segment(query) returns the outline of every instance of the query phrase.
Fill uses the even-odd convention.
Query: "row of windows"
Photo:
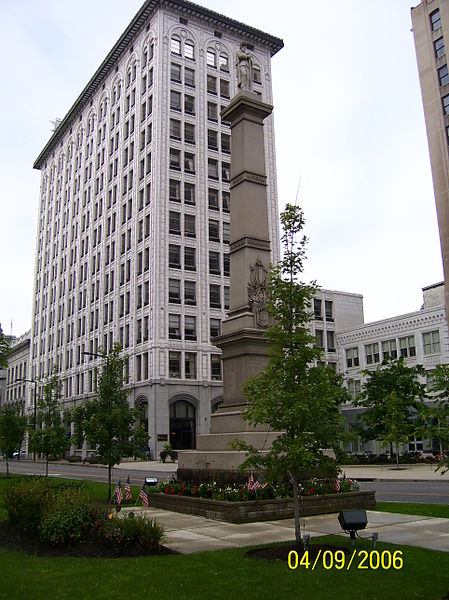
[[[196,353],[190,352],[185,352],[169,351],[169,377],[179,379],[197,379],[197,366]],[[221,356],[212,354],[210,361],[211,379],[220,381],[222,378]]]
[[[318,298],[314,298],[313,300],[314,316],[315,320],[323,320],[323,316],[322,312],[323,306],[322,300]],[[333,302],[329,300],[325,300],[324,304],[326,321],[332,322],[334,320],[333,315]]]
[[[7,385],[11,384],[27,376],[27,363],[25,360],[23,363],[21,362],[12,367],[8,368],[7,375]]]
[[[365,345],[365,357],[367,365],[377,364],[381,362],[381,352],[382,354],[382,360],[389,358],[395,359],[399,357],[410,358],[416,357],[416,351],[415,336],[413,335],[397,339],[384,340],[380,343],[377,342]],[[441,352],[441,348],[439,330],[422,334],[423,349],[424,355],[435,354]],[[355,347],[346,350],[346,364],[347,368],[356,367],[360,366],[359,348]]]

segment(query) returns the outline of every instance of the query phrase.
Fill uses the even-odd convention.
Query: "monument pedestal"
[[[266,185],[263,120],[272,113],[272,106],[263,103],[255,93],[244,90],[235,97],[222,113],[222,118],[231,122],[231,201],[230,286],[230,310],[222,325],[222,334],[213,340],[214,344],[222,350],[223,370],[223,403],[216,413],[212,415],[210,434],[197,437],[197,450],[179,452],[178,479],[234,481],[243,478],[238,469],[246,457],[246,452],[232,451],[230,444],[237,439],[247,442],[260,451],[269,449],[272,442],[279,434],[261,426],[252,427],[242,418],[247,402],[242,392],[242,386],[248,379],[263,370],[268,360],[268,342],[266,336],[269,319],[266,309],[268,268],[270,263],[270,249]]]

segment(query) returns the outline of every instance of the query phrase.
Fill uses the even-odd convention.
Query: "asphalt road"
[[[449,481],[433,481],[386,481],[360,482],[360,490],[376,490],[376,500],[383,501],[412,502],[438,504],[449,504]],[[68,478],[106,482],[108,477],[106,467],[94,466],[85,466],[77,464],[71,464],[49,463],[49,475],[55,477]],[[120,479],[125,480],[129,473],[132,484],[141,484],[146,476],[156,477],[161,481],[170,478],[170,473],[157,471],[113,469],[113,481]],[[45,474],[45,463],[39,462],[13,460],[10,464],[10,473],[21,474]],[[0,461],[0,472],[6,472],[6,465],[5,461]]]
[[[108,472],[107,467],[73,464],[49,463],[49,476],[55,477],[66,478],[104,482],[108,482]],[[112,478],[114,482],[119,479],[125,480],[130,475],[131,484],[141,485],[147,476],[157,477],[160,482],[171,477],[169,473],[142,470],[127,470],[114,468],[112,474]],[[41,475],[45,475],[45,463],[38,461],[19,461],[15,460],[10,462],[10,473],[16,474],[29,475],[36,474]],[[5,461],[0,461],[0,472],[6,473],[6,465]]]

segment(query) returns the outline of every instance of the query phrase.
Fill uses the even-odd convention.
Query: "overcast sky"
[[[202,5],[284,39],[285,46],[272,60],[279,205],[294,201],[300,180],[300,201],[306,216],[306,234],[310,240],[305,280],[315,279],[323,288],[360,293],[364,296],[366,323],[420,309],[422,301],[421,287],[443,280],[436,214],[409,8],[419,0],[323,0],[319,1],[202,0]],[[51,135],[51,118],[63,117],[138,9],[143,0],[0,0],[0,70],[2,77],[0,100],[0,180],[1,184],[0,241],[0,321],[5,332],[19,335],[30,328],[40,172],[31,169],[34,161]]]

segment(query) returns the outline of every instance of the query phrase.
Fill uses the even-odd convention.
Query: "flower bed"
[[[166,482],[151,489],[149,496],[149,504],[153,507],[235,523],[277,519],[293,517],[292,487],[288,484],[264,484],[255,482],[251,485],[219,487],[214,484],[203,483],[198,485],[188,484],[184,482]],[[351,480],[333,480],[323,481],[313,480],[301,486],[300,514],[306,516],[336,512],[343,510],[361,508],[375,508],[375,492],[359,492],[357,483]]]

